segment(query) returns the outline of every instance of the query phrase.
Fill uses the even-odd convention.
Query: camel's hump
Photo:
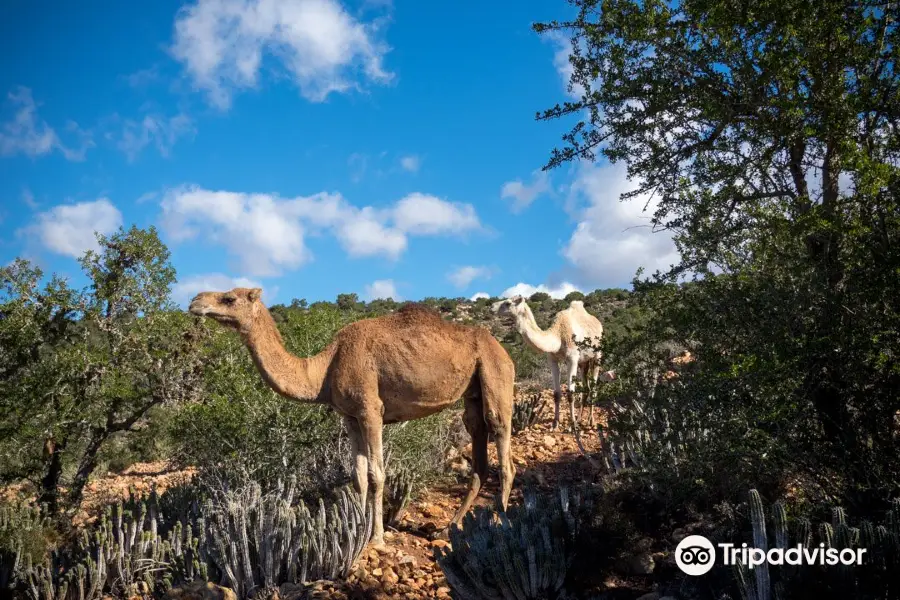
[[[403,305],[397,310],[397,314],[412,317],[432,318],[435,319],[442,320],[439,312],[435,309],[419,303],[410,302]]]

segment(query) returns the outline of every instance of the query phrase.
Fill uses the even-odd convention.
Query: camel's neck
[[[329,365],[334,354],[334,349],[331,345],[318,354],[309,358],[302,358],[295,356],[286,350],[276,324],[267,310],[262,309],[251,328],[241,332],[255,364],[264,379],[273,390],[282,395],[296,400],[317,401],[320,397]]]
[[[545,331],[539,328],[530,307],[526,304],[524,307],[524,315],[518,315],[516,320],[518,330],[528,344],[540,352],[547,353],[554,353],[558,352],[561,346],[561,341],[558,335],[551,331]]]

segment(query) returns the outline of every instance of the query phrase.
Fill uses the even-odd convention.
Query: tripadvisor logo
[[[846,549],[827,548],[821,542],[818,547],[805,547],[801,544],[788,548],[773,548],[766,551],[759,548],[750,547],[745,543],[740,546],[730,543],[718,543],[719,553],[722,565],[731,565],[742,564],[752,569],[763,564],[776,565],[861,565],[866,549]],[[683,539],[676,548],[675,555],[676,563],[681,570],[688,575],[697,576],[705,574],[711,570],[716,561],[717,550],[705,536],[692,535]]]

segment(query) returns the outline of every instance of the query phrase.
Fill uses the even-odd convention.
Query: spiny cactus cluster
[[[42,557],[47,551],[47,534],[50,529],[49,519],[42,515],[38,507],[16,502],[0,505],[0,591],[8,589],[13,581],[14,575],[20,567],[24,558],[28,556]]]
[[[435,557],[456,597],[462,600],[513,600],[562,598],[564,580],[574,557],[574,540],[580,526],[582,511],[589,509],[591,495],[586,489],[570,493],[567,488],[560,488],[558,496],[540,499],[533,489],[526,489],[523,505],[510,508],[505,514],[480,506],[464,517],[462,528],[452,526],[450,532],[451,549],[437,548]]]
[[[384,513],[385,523],[390,526],[397,526],[404,515],[410,502],[415,484],[414,474],[407,468],[400,467],[388,473],[385,483],[385,502]]]
[[[204,544],[202,526],[198,537],[194,536],[192,527],[176,524],[165,537],[159,534],[157,519],[149,514],[146,503],[142,504],[137,518],[120,503],[108,508],[104,517],[90,532],[84,531],[72,556],[56,551],[33,565],[31,555],[26,556],[17,574],[27,596],[33,600],[93,600],[108,594],[130,596],[166,590],[175,584],[207,577],[206,562],[202,555]]]
[[[774,530],[774,545],[770,546],[766,525],[767,519],[760,495],[756,490],[751,490],[749,500],[751,521],[753,528],[753,546],[766,551],[771,547],[785,549],[801,544],[804,548],[817,549],[821,543],[825,549],[866,549],[861,565],[786,565],[771,566],[765,563],[750,570],[742,564],[734,565],[735,578],[743,600],[763,600],[804,597],[900,598],[900,578],[896,575],[900,569],[900,499],[895,499],[883,525],[876,525],[865,520],[858,528],[848,525],[844,511],[840,506],[833,509],[831,523],[823,522],[814,528],[808,519],[799,519],[791,524],[783,503],[773,503],[770,521]]]
[[[642,402],[636,399],[625,409],[613,401],[612,408],[616,418],[611,419],[609,428],[600,428],[601,453],[607,469],[616,472],[626,468],[641,468],[648,454],[652,455],[666,461],[674,467],[689,457],[689,446],[708,437],[710,431],[690,415],[680,413],[675,417],[668,408],[649,402]]]
[[[337,502],[327,509],[323,500],[319,501],[318,511],[313,515],[303,502],[294,504],[295,482],[291,481],[276,492],[263,494],[259,485],[252,483],[239,490],[220,493],[205,504],[203,511],[207,519],[210,559],[222,575],[223,583],[245,598],[264,590],[270,590],[284,582],[302,583],[312,580],[345,577],[369,540],[372,532],[371,509],[365,510],[360,506],[358,495],[347,486],[339,490]]]
[[[167,488],[161,494],[154,485],[148,494],[139,494],[133,490],[129,490],[129,496],[123,503],[124,509],[136,514],[140,512],[145,505],[148,509],[151,521],[158,524],[160,533],[164,534],[177,524],[191,523],[195,524],[201,517],[201,508],[205,498],[204,489],[193,479]]]
[[[540,394],[534,394],[514,404],[512,418],[512,430],[515,435],[533,426],[538,420],[544,408],[545,404]]]

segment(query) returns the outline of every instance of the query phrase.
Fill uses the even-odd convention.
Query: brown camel
[[[469,490],[451,523],[459,523],[475,499],[488,472],[488,434],[494,435],[500,467],[500,506],[506,510],[515,471],[510,453],[511,423],[515,374],[514,364],[506,351],[486,329],[445,322],[436,312],[411,304],[392,314],[354,322],[341,329],[325,350],[310,358],[298,358],[287,351],[272,316],[260,300],[261,288],[236,288],[227,292],[202,292],[190,302],[190,313],[209,317],[239,332],[263,378],[279,395],[302,401],[328,404],[344,417],[355,458],[353,483],[365,507],[369,476],[374,487],[374,545],[383,545],[382,501],[385,478],[382,445],[382,425],[426,417],[450,406],[460,397],[465,399],[464,424],[472,439],[473,468]]]

